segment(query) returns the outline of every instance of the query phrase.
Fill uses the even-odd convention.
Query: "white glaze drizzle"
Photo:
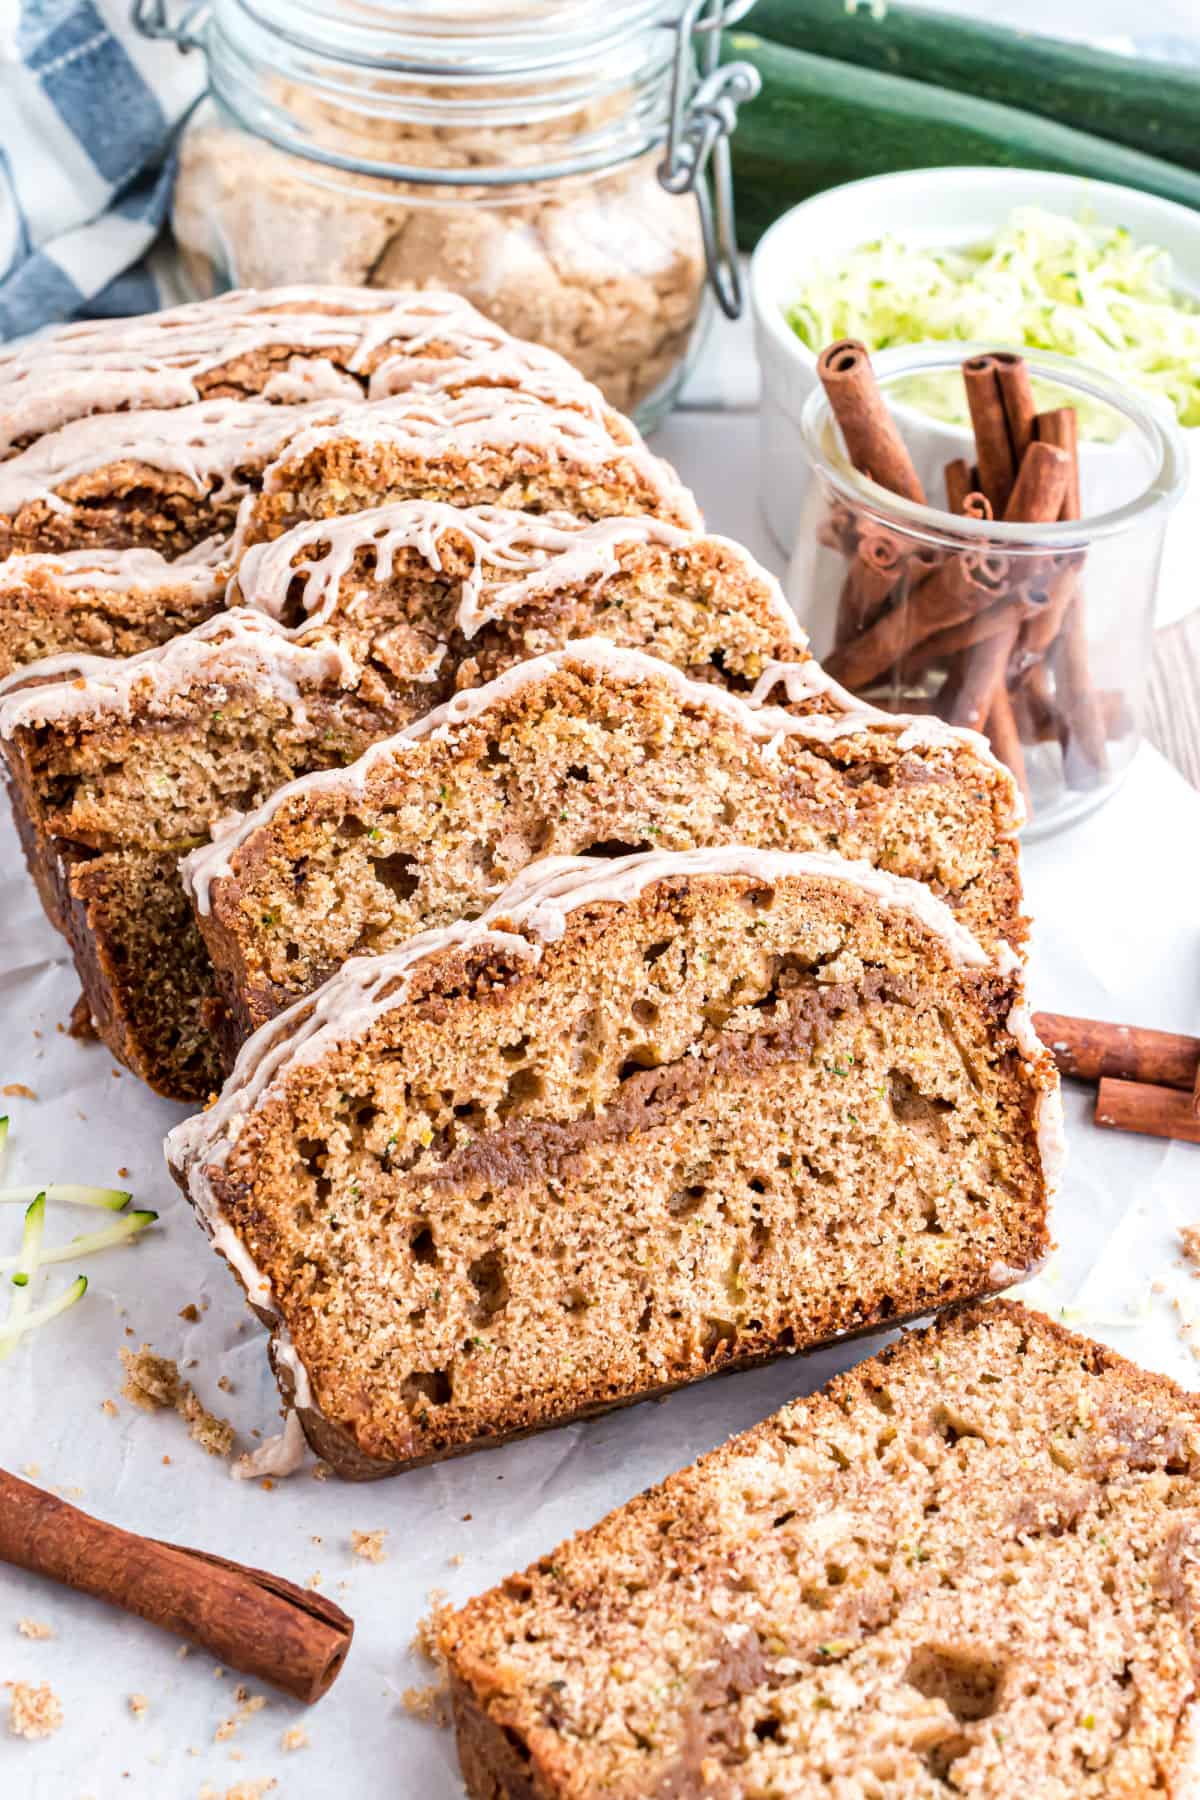
[[[57,430],[72,419],[119,409],[174,408],[200,401],[199,380],[240,358],[280,346],[296,351],[287,368],[272,375],[263,394],[286,402],[305,394],[362,398],[362,387],[348,371],[364,371],[378,350],[391,343],[417,358],[434,343],[446,343],[464,356],[503,348],[516,341],[459,295],[435,291],[398,291],[296,286],[267,290],[245,290],[128,320],[86,322],[41,335],[0,354],[0,456],[18,439]],[[399,383],[399,353],[380,366],[391,368],[390,380]],[[335,350],[343,353],[344,371],[329,359]]]
[[[285,700],[299,719],[304,715],[304,690],[332,685],[353,687],[360,673],[348,651],[336,641],[298,642],[275,621],[248,608],[238,608],[216,616],[167,643],[126,658],[108,658],[68,653],[25,666],[0,685],[0,738],[9,739],[15,730],[96,715],[131,716],[136,703],[150,712],[175,709],[179,695],[191,686],[248,682]]]
[[[935,717],[887,712],[864,701],[835,681],[815,658],[801,663],[772,662],[763,670],[749,697],[750,705],[763,705],[776,687],[783,686],[789,704],[802,704],[819,696],[829,698],[839,710],[836,714],[812,715],[810,735],[829,743],[864,729],[890,730],[898,734],[898,750],[918,748],[970,749],[1000,781],[1005,793],[1005,835],[1014,835],[1025,821],[1025,804],[1010,770],[996,757],[985,734],[949,724]]]
[[[71,508],[56,490],[83,476],[126,460],[183,477],[201,494],[211,489],[214,500],[232,499],[247,492],[247,482],[236,474],[240,468],[260,469],[298,432],[335,419],[345,409],[344,402],[317,401],[295,406],[278,406],[261,399],[243,401],[226,399],[154,410],[97,414],[76,418],[34,440],[27,448],[0,463],[0,513],[13,516],[24,506],[38,501],[63,514]]]
[[[262,483],[265,494],[294,487],[303,464],[336,444],[358,445],[365,450],[384,449],[427,463],[446,458],[468,461],[489,450],[510,455],[515,473],[557,460],[593,471],[621,465],[633,469],[664,504],[670,504],[692,528],[700,528],[701,518],[696,502],[670,466],[652,454],[630,426],[630,442],[619,442],[604,425],[570,403],[579,386],[577,377],[573,388],[565,389],[561,404],[552,404],[519,389],[482,386],[449,393],[434,389],[415,391],[350,409],[335,423],[302,428],[267,468]],[[233,538],[232,555],[239,560],[256,510],[251,505],[243,509]]]
[[[66,592],[144,592],[162,589],[187,589],[198,593],[217,592],[227,554],[227,539],[212,536],[171,561],[157,551],[143,547],[120,549],[85,549],[12,555],[0,562],[0,592],[39,583],[39,577]]]
[[[585,379],[562,358],[536,345],[515,340],[501,349],[485,351],[472,357],[422,358],[406,355],[391,359],[372,375],[367,398],[378,401],[440,392],[450,394],[470,388],[495,386],[511,391],[516,389],[548,405],[564,405],[583,412],[617,441],[631,443],[639,440],[635,426],[607,404],[599,388]]]
[[[463,583],[454,624],[469,640],[490,620],[536,596],[579,584],[598,588],[618,572],[623,548],[652,543],[682,554],[713,543],[733,558],[767,601],[785,634],[801,649],[808,643],[777,581],[741,546],[718,536],[701,536],[649,515],[620,515],[589,523],[558,511],[539,516],[496,506],[460,508],[439,500],[411,500],[301,523],[274,540],[252,545],[242,556],[230,593],[239,592],[245,603],[280,618],[298,581],[307,627],[328,623],[340,603],[342,584],[353,569],[358,552],[366,547],[374,558],[370,579],[381,585],[390,579],[398,552],[414,549],[437,575],[443,567],[440,539],[448,533],[474,556],[474,569]],[[238,535],[248,528],[253,502],[244,502]]]
[[[265,1440],[253,1450],[238,1457],[232,1465],[230,1473],[234,1480],[251,1480],[265,1477],[283,1479],[297,1472],[305,1461],[308,1447],[298,1414],[295,1409],[289,1409],[285,1418],[283,1431]]]

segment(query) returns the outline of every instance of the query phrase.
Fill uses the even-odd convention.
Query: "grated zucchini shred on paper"
[[[1172,287],[1170,255],[1152,244],[1138,243],[1126,229],[1021,206],[997,235],[976,245],[937,249],[887,237],[862,245],[810,276],[784,311],[791,328],[813,351],[842,337],[858,337],[872,350],[927,341],[989,341],[1070,355],[1140,391],[1169,402],[1182,426],[1200,426],[1200,304]],[[940,385],[922,402],[933,415],[953,423],[966,421],[961,398]]]

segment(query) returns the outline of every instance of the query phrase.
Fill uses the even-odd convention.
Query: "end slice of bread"
[[[452,1616],[443,1628],[463,1772],[471,1800],[564,1800],[601,1794],[614,1800],[845,1796],[927,1800],[970,1794],[989,1800],[1185,1800],[1191,1785],[1200,1658],[1200,1399],[1015,1304],[999,1301],[968,1309],[900,1342],[645,1493]]]

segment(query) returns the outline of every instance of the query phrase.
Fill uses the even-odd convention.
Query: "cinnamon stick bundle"
[[[321,1698],[339,1674],[351,1644],[354,1622],[331,1601],[271,1574],[203,1552],[144,1537],[103,1522],[7,1472],[0,1470],[0,1560],[81,1590],[193,1642],[224,1664],[271,1684],[309,1704]]]

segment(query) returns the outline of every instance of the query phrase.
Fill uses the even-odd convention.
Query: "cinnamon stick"
[[[1064,407],[1044,412],[1036,416],[1035,429],[1038,440],[1063,450],[1070,457],[1071,477],[1060,516],[1064,520],[1079,519],[1082,515],[1078,461],[1078,435],[1077,414],[1074,407]]]
[[[1200,1069],[1200,1038],[1146,1028],[1039,1011],[1034,1016],[1034,1029],[1051,1052],[1061,1074],[1091,1081],[1109,1077],[1136,1082],[1163,1085],[1191,1093]]]
[[[957,458],[947,463],[944,468],[944,479],[948,512],[955,514],[961,514],[963,510],[963,503],[973,489],[971,466],[965,458]]]
[[[874,374],[866,347],[858,340],[843,340],[826,347],[817,359],[817,371],[845,441],[847,453],[854,467],[882,486],[910,500],[924,503],[926,496],[907,449],[889,413]]]
[[[1067,451],[1035,439],[1027,448],[1003,511],[1005,522],[1049,523],[1058,520],[1071,477],[1071,464]]]
[[[993,690],[991,701],[984,723],[984,729],[994,753],[1010,770],[1020,791],[1028,813],[1032,813],[1032,800],[1018,726],[1012,703],[1006,687],[1001,681]]]
[[[995,355],[985,354],[967,359],[961,368],[976,442],[976,452],[981,486],[997,517],[1003,517],[1017,469],[1006,421]]]
[[[993,360],[1014,466],[1019,470],[1029,445],[1036,435],[1036,410],[1028,368],[1022,355],[1009,351],[993,352]]]
[[[1200,1121],[1193,1109],[1192,1096],[1172,1087],[1121,1080],[1105,1077],[1099,1083],[1094,1119],[1098,1126],[1200,1144]]]
[[[202,1552],[143,1537],[100,1520],[0,1469],[0,1560],[91,1594],[191,1641],[226,1665],[271,1684],[305,1702],[313,1703],[329,1689],[344,1663],[353,1635],[353,1621],[332,1602],[271,1574]]]

